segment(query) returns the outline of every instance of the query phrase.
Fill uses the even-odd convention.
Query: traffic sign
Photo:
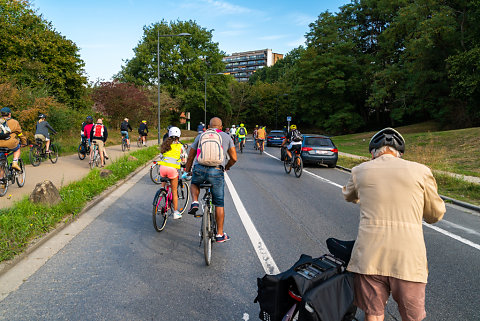
[[[287,116],[287,122],[289,122],[293,119],[292,118],[291,116]]]

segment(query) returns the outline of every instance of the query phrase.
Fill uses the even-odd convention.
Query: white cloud
[[[301,36],[303,37],[298,38],[298,39],[287,43],[287,44],[289,47],[293,47],[295,48],[301,45],[305,45],[305,41],[306,41],[305,37]]]
[[[254,12],[254,10],[244,7],[232,4],[225,1],[213,0],[205,0],[203,1],[214,7],[223,14],[243,14],[250,13]]]
[[[293,14],[289,14],[287,18],[288,19],[294,23],[295,25],[302,26],[307,26],[311,23],[317,20],[317,17],[301,13],[291,13]]]
[[[272,35],[268,36],[263,36],[258,38],[258,39],[263,40],[276,40],[286,38],[286,35]]]

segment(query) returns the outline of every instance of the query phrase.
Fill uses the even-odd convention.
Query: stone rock
[[[52,182],[48,180],[40,183],[37,183],[29,198],[31,202],[36,203],[41,203],[45,204],[52,205],[58,204],[62,200],[58,190]]]
[[[107,169],[104,169],[100,170],[100,177],[104,178],[110,176],[113,172],[111,170]]]
[[[128,158],[129,161],[136,161],[139,160],[135,157],[130,155]]]

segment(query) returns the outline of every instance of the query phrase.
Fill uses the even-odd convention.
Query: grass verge
[[[478,184],[468,182],[458,178],[452,177],[451,176],[434,172],[434,176],[437,182],[439,194],[462,201],[470,203],[475,205],[480,206],[480,185]],[[359,159],[343,156],[339,156],[338,160],[337,165],[350,169],[355,166],[360,164],[365,161]]]
[[[60,189],[60,194],[63,200],[58,204],[51,207],[43,205],[31,203],[27,197],[20,201],[15,203],[13,207],[0,210],[0,262],[9,259],[22,252],[31,240],[47,232],[64,219],[71,216],[75,217],[84,207],[86,203],[109,187],[125,177],[139,167],[158,155],[158,146],[152,146],[129,153],[138,160],[129,160],[127,154],[105,168],[113,171],[111,175],[105,178],[99,176],[100,171],[97,169],[91,171],[87,176]]]

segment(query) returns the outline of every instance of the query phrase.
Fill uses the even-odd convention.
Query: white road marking
[[[254,225],[239,196],[233,184],[228,175],[225,172],[225,181],[233,200],[235,206],[248,235],[260,261],[264,269],[266,274],[279,274],[280,271],[272,257],[269,251],[257,230]]]
[[[41,246],[15,265],[15,266],[0,277],[0,302],[8,296],[12,292],[16,290],[32,275],[39,269],[52,257],[57,253],[110,206],[114,203],[143,177],[148,173],[150,167],[146,167],[126,182],[119,187],[103,200],[89,210],[57,234],[47,241]]]
[[[455,234],[433,225],[423,222],[423,225],[438,232],[456,240],[474,248],[480,251],[480,245],[475,243]],[[337,187],[342,188],[342,186],[336,183],[308,171],[304,169],[303,171],[311,175],[320,180]],[[446,220],[441,220],[448,225],[453,226],[457,228],[465,230],[467,232],[471,233],[472,230],[461,226]],[[277,160],[282,161],[277,157],[272,155],[264,151],[265,154]],[[475,230],[474,233],[478,234]]]

